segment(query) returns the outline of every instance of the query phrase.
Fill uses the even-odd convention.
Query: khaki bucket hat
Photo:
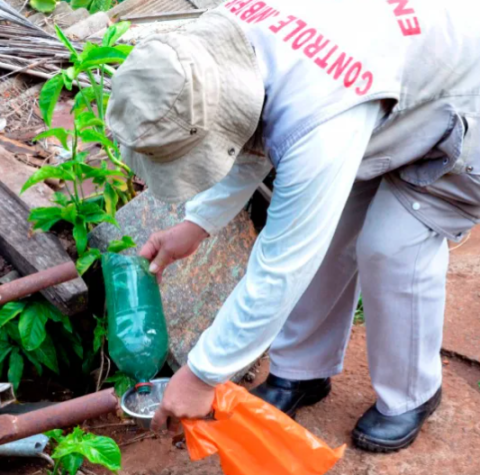
[[[108,125],[119,145],[124,160],[146,183],[156,197],[167,202],[181,202],[212,186],[227,175],[240,151],[254,133],[259,122],[265,95],[264,86],[254,51],[240,26],[221,12],[214,11],[206,13],[182,32],[152,35],[135,48],[113,77],[111,95],[106,116]]]

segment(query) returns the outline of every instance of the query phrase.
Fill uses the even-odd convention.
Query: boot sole
[[[374,453],[392,453],[409,447],[416,439],[423,425],[430,416],[436,411],[440,404],[442,397],[440,396],[421,425],[405,437],[401,439],[394,441],[369,438],[362,433],[355,429],[352,433],[352,438],[355,446],[363,450]]]
[[[316,394],[311,396],[305,396],[304,398],[300,399],[296,406],[290,410],[285,413],[293,419],[295,419],[297,411],[302,408],[314,405],[320,402],[324,399],[330,394],[331,390],[331,383],[330,381],[320,394]]]

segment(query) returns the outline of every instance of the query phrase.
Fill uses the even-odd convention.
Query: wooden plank
[[[0,233],[0,252],[23,276],[67,262],[70,258],[61,245],[60,241],[54,235],[47,233],[31,233],[30,224],[27,220],[29,213],[29,208],[19,197],[0,181]],[[41,293],[64,314],[73,315],[85,309],[87,304],[87,288],[83,280],[79,278],[47,289]]]
[[[1,137],[0,139],[0,177],[4,184],[13,192],[19,194],[24,184],[32,174],[39,169],[26,165],[18,160],[1,146]],[[30,207],[40,207],[51,206],[50,198],[53,196],[53,190],[48,186],[43,183],[38,183],[28,190],[22,196],[23,201]]]

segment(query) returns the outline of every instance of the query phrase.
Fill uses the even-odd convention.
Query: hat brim
[[[203,140],[200,146],[196,147],[183,157],[174,161],[166,162],[158,162],[154,158],[134,151],[128,147],[120,146],[121,153],[124,161],[146,184],[155,197],[162,201],[170,203],[184,202],[201,192],[210,188],[220,181],[229,173],[236,159],[236,154],[229,155],[226,151],[229,143],[220,136],[212,135]]]

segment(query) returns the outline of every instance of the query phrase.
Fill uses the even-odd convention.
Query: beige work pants
[[[372,383],[377,395],[377,407],[384,415],[397,415],[416,408],[431,398],[441,385],[442,377],[440,354],[444,316],[446,276],[448,264],[448,248],[446,239],[426,227],[401,205],[385,180],[379,179],[355,184],[326,257],[312,282],[271,347],[271,373],[289,379],[304,380],[333,376],[342,370],[344,355],[349,338],[354,313],[361,289],[365,311],[369,368]]]

